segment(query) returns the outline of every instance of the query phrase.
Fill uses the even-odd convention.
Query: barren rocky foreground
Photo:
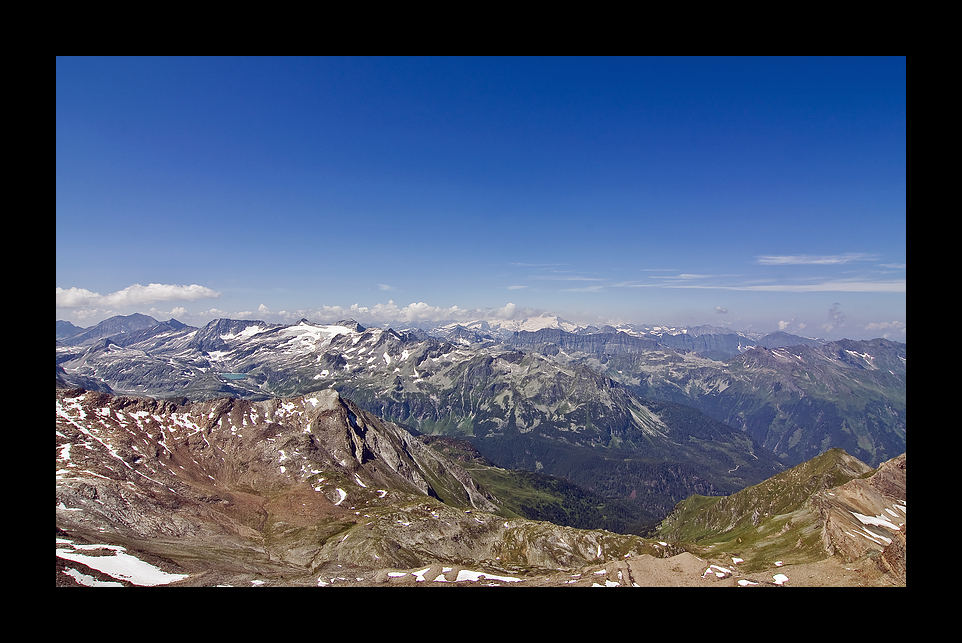
[[[375,418],[330,391],[295,399],[254,402],[228,399],[186,404],[73,390],[57,391],[57,585],[276,586],[546,587],[779,586],[898,586],[898,577],[872,549],[850,564],[841,555],[799,565],[788,559],[780,566],[742,571],[732,555],[602,530],[583,530],[499,514],[499,500],[480,485],[461,466],[398,427]],[[901,561],[904,586],[904,531]]]
[[[162,583],[167,586],[298,587],[647,587],[898,587],[898,580],[868,559],[855,563],[846,563],[831,558],[813,563],[779,566],[744,574],[731,562],[725,567],[686,552],[667,558],[641,555],[575,570],[565,570],[550,574],[528,576],[507,574],[439,563],[433,563],[417,569],[372,569],[333,563],[322,566],[312,574],[290,577],[283,574],[229,573],[213,570],[192,574],[186,579]],[[121,580],[87,565],[57,557],[57,587],[89,586],[94,584],[136,586],[133,582]],[[180,568],[154,556],[144,555],[158,570]],[[110,550],[99,550],[103,556],[111,556]]]

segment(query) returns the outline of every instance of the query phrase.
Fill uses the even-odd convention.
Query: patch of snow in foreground
[[[187,574],[171,574],[163,571],[125,552],[125,548],[119,546],[99,545],[75,545],[71,543],[74,549],[56,549],[56,555],[63,559],[81,563],[119,580],[124,580],[139,586],[151,586],[162,585],[188,578]],[[114,551],[114,556],[90,556],[77,553],[76,549],[83,549],[92,550],[105,549]]]
[[[436,582],[448,582],[444,575],[448,572],[452,571],[453,568],[449,567],[443,567],[441,573],[433,580]]]
[[[477,581],[481,578],[488,580],[497,580],[505,582],[519,582],[523,579],[518,578],[488,574],[483,572],[477,572],[463,569],[459,571],[455,582],[464,581]]]
[[[702,575],[703,578],[707,576],[711,573],[713,573],[719,578],[723,578],[727,576],[732,574],[732,571],[726,568],[716,565],[712,564]]]
[[[422,582],[425,581],[424,574],[428,572],[430,568],[427,568],[417,572],[412,572],[412,573],[415,577],[418,582]]]
[[[773,576],[775,584],[781,585],[788,581],[788,577],[783,574],[777,574]]]
[[[746,586],[757,585],[758,583],[751,581],[743,579],[738,581],[739,586]]]
[[[345,491],[339,488],[336,489],[340,496],[340,499],[336,502],[334,503],[336,506],[339,505],[346,499],[347,495]]]
[[[119,582],[109,581],[101,581],[80,572],[72,568],[68,568],[62,572],[72,577],[82,585],[90,587],[123,587],[123,584]]]
[[[482,580],[495,580],[505,582],[520,582],[524,579],[504,576],[500,576],[484,572],[461,569],[458,573],[457,577],[454,582],[468,581],[475,582]],[[426,580],[424,576],[431,568],[426,568],[422,570],[414,572],[410,572],[418,582],[423,582]],[[443,567],[440,574],[433,580],[436,582],[448,582],[444,575],[454,569],[450,567]],[[388,577],[405,577],[409,572],[389,572]]]

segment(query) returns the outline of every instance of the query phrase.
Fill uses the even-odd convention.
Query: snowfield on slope
[[[56,551],[57,557],[71,561],[81,563],[119,580],[123,580],[139,586],[153,586],[164,585],[185,579],[189,575],[167,573],[127,553],[124,547],[109,545],[82,545],[66,539],[57,538],[57,545],[69,545],[70,549],[58,547]],[[107,586],[111,584],[98,581],[75,570],[69,570],[69,575],[82,584],[88,585],[88,581],[94,581],[87,586]],[[105,550],[114,551],[113,555],[88,555],[77,552],[79,551],[102,551]]]

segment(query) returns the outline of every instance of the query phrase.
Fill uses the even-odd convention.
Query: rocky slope
[[[473,473],[492,466],[457,440],[418,437],[375,417],[331,391],[291,399],[256,402],[229,398],[194,403],[71,390],[56,391],[57,586],[474,586],[479,585],[601,587],[672,586],[887,585],[899,572],[904,585],[904,492],[901,501],[901,553],[889,547],[880,558],[890,567],[864,563],[872,551],[851,563],[843,552],[773,568],[731,558],[729,549],[647,539],[600,530],[583,530],[519,518]],[[890,512],[890,504],[871,504],[874,493],[887,499],[904,491],[904,459],[874,476],[823,489],[823,504],[812,506],[843,534],[851,531],[836,496],[867,512]],[[856,464],[845,475],[862,471]]]
[[[905,453],[884,463],[876,470],[838,449],[833,449],[816,458],[730,496],[713,498],[694,496],[681,503],[660,527],[656,535],[669,541],[690,543],[705,555],[738,558],[742,570],[749,571],[790,564],[795,565],[813,563],[832,557],[846,563],[871,562],[892,585],[905,585],[906,468]]]
[[[791,465],[800,463],[836,446],[875,466],[905,450],[906,432],[906,345],[882,339],[860,341],[844,340],[817,345],[804,344],[773,348],[752,348],[722,362],[695,352],[679,352],[664,348],[631,352],[610,351],[601,353],[577,352],[558,354],[556,350],[553,359],[587,365],[623,385],[641,399],[670,401],[695,408],[719,421],[742,430]],[[545,345],[538,350],[552,352]]]
[[[514,517],[459,464],[397,426],[377,419],[331,390],[293,399],[256,402],[228,398],[194,403],[111,395],[74,389],[57,391],[57,542],[76,550],[57,557],[82,562],[77,544],[104,544],[157,561],[169,573],[185,575],[180,584],[204,584],[262,577],[299,583],[337,565],[366,570],[403,569],[439,563],[486,571],[488,575],[513,574],[525,577],[548,570],[571,569],[634,555],[671,553],[636,536],[571,528]]]
[[[823,532],[823,544],[827,552],[837,555],[850,562],[867,557],[875,558],[879,567],[903,584],[906,578],[906,459],[904,454],[882,464],[871,477],[855,479],[834,489],[824,490],[812,497],[809,505],[818,510]]]
[[[742,429],[789,464],[798,464],[836,446],[875,466],[905,449],[905,344],[883,340],[825,342],[781,332],[751,336],[716,327],[676,328],[625,325],[619,328],[569,330],[556,325],[533,330],[520,330],[499,336],[503,344],[544,355],[568,365],[583,364],[625,386],[641,399],[671,401],[699,409],[720,422]],[[468,341],[468,334],[451,335],[448,340]]]

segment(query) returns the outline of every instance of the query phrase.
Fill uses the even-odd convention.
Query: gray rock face
[[[701,358],[693,353],[653,352],[595,357],[572,355],[570,360],[592,365],[643,399],[671,401],[696,408],[712,418],[743,431],[791,465],[802,463],[833,447],[841,448],[863,461],[874,466],[905,451],[906,435],[905,385],[906,381],[906,345],[882,339],[861,341],[842,340],[814,346],[801,344],[770,349],[754,348],[723,362]]]
[[[623,332],[597,333],[588,335],[569,333],[559,329],[543,329],[538,331],[523,331],[514,333],[508,343],[519,348],[539,348],[548,345],[552,345],[569,352],[573,351],[596,354],[621,354],[642,352],[648,350],[656,350],[662,346],[656,340],[629,335]]]
[[[827,552],[840,554],[846,560],[857,560],[874,551],[881,554],[877,561],[881,568],[893,573],[905,584],[906,468],[906,453],[884,463],[871,477],[856,479],[836,488],[820,492],[812,500],[812,505],[819,511],[823,526],[823,541]]]

